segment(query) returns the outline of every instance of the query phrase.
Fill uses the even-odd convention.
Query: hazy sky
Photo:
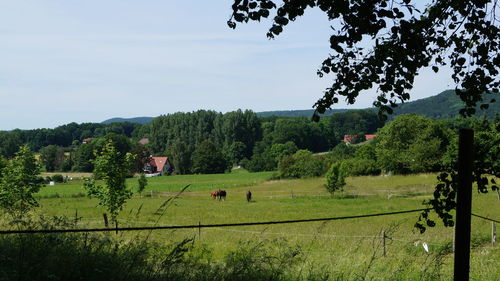
[[[169,113],[207,109],[225,112],[242,108],[256,111],[310,109],[331,81],[331,77],[318,78],[316,70],[329,52],[330,27],[325,15],[313,9],[304,17],[293,23],[275,40],[268,40],[265,35],[271,23],[267,22],[239,25],[236,30],[229,29],[226,24],[231,12],[231,1],[104,0],[0,0],[0,130],[42,128],[50,128],[72,122],[99,122],[112,117],[156,116]],[[411,100],[433,95],[453,86],[448,76],[425,71],[417,79]],[[373,101],[374,91],[359,98],[355,107],[369,107]]]

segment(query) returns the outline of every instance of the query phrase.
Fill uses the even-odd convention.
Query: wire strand
[[[486,217],[472,213],[472,217],[473,216],[484,219],[484,220],[488,220],[493,222],[500,223],[500,221]]]
[[[310,222],[329,221],[351,219],[372,217],[411,213],[418,212],[426,210],[430,210],[430,208],[422,208],[424,209],[419,209],[382,213],[368,214],[360,215],[336,217],[310,219],[290,220],[278,221],[256,222],[237,223],[217,224],[211,224],[205,225],[201,224],[189,225],[165,226],[138,227],[108,228],[97,228],[75,229],[52,229],[38,230],[34,229],[24,230],[0,230],[0,234],[19,234],[50,233],[67,233],[90,232],[99,232],[122,231],[160,230],[175,229],[188,229],[205,228],[242,226],[265,225],[299,223]]]

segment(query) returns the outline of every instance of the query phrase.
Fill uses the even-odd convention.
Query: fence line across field
[[[401,214],[419,212],[427,210],[431,208],[423,208],[419,209],[382,213],[368,214],[347,216],[322,218],[291,220],[276,221],[254,222],[233,223],[215,224],[208,224],[204,225],[200,223],[191,225],[183,225],[165,226],[133,227],[99,228],[71,229],[44,229],[38,230],[34,229],[28,230],[0,230],[0,234],[23,234],[46,233],[66,233],[89,232],[99,232],[122,231],[131,231],[154,230],[179,229],[197,229],[206,228],[229,227],[243,226],[262,225],[287,224],[294,223],[302,223],[311,222],[330,221],[363,218],[382,216]]]
[[[471,215],[482,219],[497,223],[500,223],[500,221],[498,220],[493,219],[483,216],[472,213]]]
[[[276,232],[254,231],[226,229],[220,227],[228,227],[260,225],[285,224],[310,222],[327,221],[384,216],[417,212],[431,209],[427,208],[424,209],[419,209],[393,212],[336,217],[324,218],[279,221],[257,222],[236,223],[222,224],[212,224],[204,225],[200,222],[195,225],[169,225],[144,227],[100,228],[70,229],[58,229],[36,230],[0,230],[0,234],[23,234],[46,233],[65,233],[88,232],[130,231],[153,230],[182,229],[198,229],[200,236],[202,228],[211,228],[214,230],[255,234],[276,235],[298,236],[309,237],[340,238],[382,238],[385,245],[385,239],[407,243],[415,243],[419,240],[411,241],[391,237],[384,234],[380,235],[345,235],[323,234],[280,233]],[[471,215],[492,222],[492,242],[496,243],[496,228],[494,224],[499,221],[480,215],[473,214]],[[438,243],[426,243],[430,245],[445,245]],[[141,221],[140,223],[153,223]]]

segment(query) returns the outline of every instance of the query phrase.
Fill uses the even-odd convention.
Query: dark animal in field
[[[219,190],[221,189],[213,191],[211,192],[211,196],[214,200],[215,199],[217,198],[219,201],[227,199],[226,198],[226,191],[224,190]]]
[[[226,191],[224,190],[219,190],[218,197],[220,202],[220,200],[225,200],[226,198]]]
[[[249,191],[247,191],[246,196],[247,202],[250,202],[252,198],[252,193]]]

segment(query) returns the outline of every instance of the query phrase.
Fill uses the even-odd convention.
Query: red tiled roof
[[[139,143],[143,145],[147,144],[148,142],[149,144],[149,139],[147,138],[143,138],[139,140]]]
[[[166,163],[169,163],[169,161],[168,157],[151,157],[150,165],[157,168],[155,169],[159,172],[163,171],[164,167]]]
[[[369,134],[365,135],[365,137],[366,141],[374,139],[377,135],[375,134]]]

